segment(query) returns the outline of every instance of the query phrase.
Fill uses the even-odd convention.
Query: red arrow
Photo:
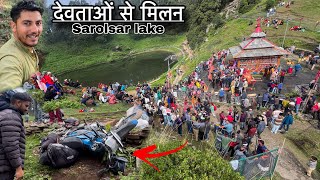
[[[160,172],[160,171],[156,166],[149,162],[146,158],[157,158],[162,156],[166,156],[167,155],[172,154],[182,149],[187,145],[187,140],[184,144],[179,147],[175,149],[164,152],[153,154],[148,154],[151,152],[155,150],[156,149],[156,145],[155,144],[141,149],[137,150],[133,153],[133,155],[142,160],[158,171]]]

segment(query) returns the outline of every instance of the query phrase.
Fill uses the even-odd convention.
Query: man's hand
[[[17,169],[16,167],[16,172],[15,176],[17,180],[21,180],[22,179],[24,175],[24,171],[23,171],[21,166],[20,165]]]

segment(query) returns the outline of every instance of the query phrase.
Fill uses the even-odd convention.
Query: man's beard
[[[28,41],[29,37],[27,36],[31,36],[33,35],[27,35],[25,36],[18,36],[18,39],[24,46],[32,48],[36,46],[38,43],[39,39],[39,35],[34,35],[34,36],[38,36],[37,43],[33,44],[27,44],[26,42]]]
[[[25,115],[26,113],[27,112],[23,111],[19,108],[18,110],[21,115]]]

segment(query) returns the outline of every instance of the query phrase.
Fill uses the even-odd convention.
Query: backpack
[[[126,165],[128,162],[128,160],[126,158],[122,157],[113,157],[115,156],[111,157],[112,160],[110,164],[109,165],[109,170],[115,175],[119,175],[118,171],[119,172],[120,172],[124,173]]]
[[[40,142],[41,149],[41,153],[45,152],[50,144],[57,143],[59,137],[58,135],[54,133],[50,133],[49,135],[41,139],[41,144]]]
[[[68,167],[72,165],[76,162],[79,153],[75,150],[64,145],[54,143],[56,144],[50,144],[47,149],[47,151],[41,154],[39,162],[43,165],[47,165],[52,167],[55,168],[59,168]]]

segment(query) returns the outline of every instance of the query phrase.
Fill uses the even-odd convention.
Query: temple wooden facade
[[[248,69],[252,72],[259,72],[263,70],[266,66],[275,65],[280,65],[280,60],[281,56],[290,54],[288,52],[277,46],[273,44],[273,43],[266,39],[266,34],[261,30],[259,19],[255,31],[251,34],[250,38],[242,42],[237,46],[229,48],[230,51],[233,58],[236,62],[238,67],[243,67]]]

